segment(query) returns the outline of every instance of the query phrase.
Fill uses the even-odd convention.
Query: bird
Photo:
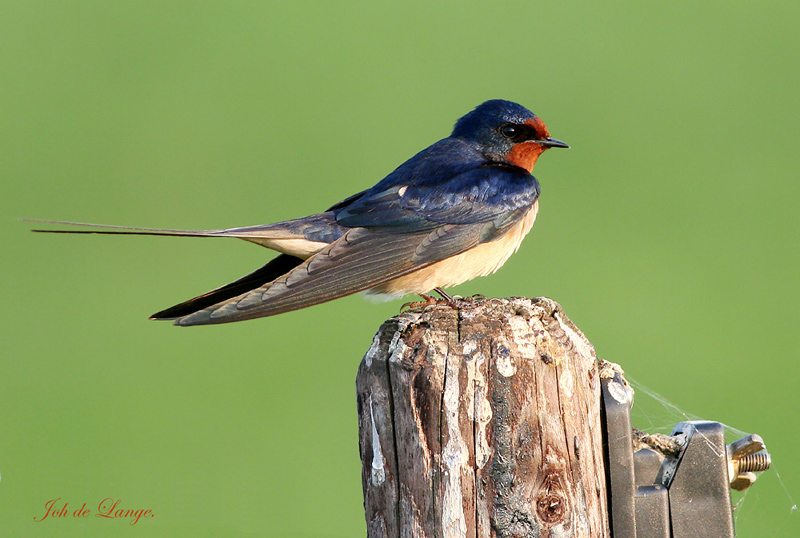
[[[275,315],[315,305],[359,292],[387,299],[418,293],[426,302],[411,305],[456,301],[444,289],[496,271],[515,253],[535,222],[541,185],[531,173],[539,156],[548,148],[568,148],[568,144],[551,137],[544,121],[523,106],[510,101],[497,99],[484,102],[456,121],[451,134],[417,153],[372,187],[348,197],[320,213],[271,224],[215,230],[173,230],[39,220],[35,222],[86,227],[93,229],[67,230],[36,229],[31,231],[51,233],[80,233],[239,238],[280,253],[263,266],[237,280],[152,315],[150,319],[169,320],[179,326],[221,324]],[[435,290],[442,299],[429,295]]]

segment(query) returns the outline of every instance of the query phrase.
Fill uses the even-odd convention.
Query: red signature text
[[[154,517],[151,509],[140,509],[136,510],[132,509],[124,509],[119,506],[122,500],[115,500],[111,498],[106,498],[99,504],[98,513],[94,516],[111,519],[120,518],[130,518],[130,525],[132,526],[139,522],[140,518],[145,517]]]
[[[95,517],[107,519],[119,519],[128,520],[131,526],[137,524],[143,518],[152,518],[154,515],[151,509],[131,509],[123,507],[120,499],[109,498],[104,499],[98,504],[98,508]],[[39,522],[49,519],[62,519],[71,516],[74,518],[83,518],[87,517],[92,513],[91,509],[87,508],[87,504],[83,503],[81,507],[74,510],[70,513],[68,503],[63,501],[60,497],[46,502],[44,514],[40,517],[34,516],[34,521]]]

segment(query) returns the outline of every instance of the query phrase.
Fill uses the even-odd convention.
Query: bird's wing
[[[280,254],[271,260],[264,266],[235,281],[178,304],[152,315],[150,319],[174,319],[185,316],[223,302],[266,284],[284,275],[299,265],[303,263],[303,259],[284,254]]]
[[[274,315],[328,301],[358,292],[424,267],[437,259],[444,259],[479,243],[484,225],[462,225],[435,229],[427,233],[407,234],[384,233],[364,228],[351,229],[343,237],[277,279],[231,299],[175,320],[177,326],[224,323]],[[426,261],[418,261],[414,255],[418,253]]]
[[[34,229],[33,232],[50,233],[133,235],[180,236],[185,237],[232,237],[242,239],[287,254],[305,258],[342,236],[347,229],[336,223],[332,212],[325,212],[307,217],[263,225],[215,230],[181,230],[131,227],[46,220],[22,219],[31,222],[75,226],[93,229],[69,230]]]
[[[519,222],[535,202],[538,189],[536,184],[532,193],[525,193],[524,189],[512,190],[512,196],[501,196],[495,188],[473,197],[452,197],[444,201],[436,197],[436,189],[416,189],[414,196],[426,191],[432,195],[422,204],[401,200],[411,189],[395,188],[393,193],[366,194],[341,210],[339,223],[353,228],[339,239],[284,275],[249,292],[175,320],[176,325],[216,324],[269,316],[321,303],[368,289],[466,251],[481,243],[497,239]],[[509,177],[494,174],[492,179],[501,182]]]
[[[382,182],[373,189],[334,211],[338,224],[350,227],[378,227],[394,233],[403,233],[433,228],[442,224],[467,224],[492,221],[505,218],[519,209],[531,207],[539,196],[539,184],[533,176],[519,168],[495,164],[475,167],[442,181],[420,180],[414,177],[409,178],[397,177],[388,186]]]

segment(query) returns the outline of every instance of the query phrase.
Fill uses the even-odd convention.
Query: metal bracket
[[[634,454],[630,413],[634,393],[616,370],[612,378],[601,379],[604,440],[609,490],[609,509],[613,538],[734,538],[734,526],[729,488],[744,489],[756,479],[753,472],[769,468],[769,457],[760,436],[751,435],[729,445],[725,444],[723,424],[701,420],[677,423],[671,436],[680,453],[674,456],[666,456],[648,448],[637,450]]]

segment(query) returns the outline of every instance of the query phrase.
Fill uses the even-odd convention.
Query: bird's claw
[[[446,305],[454,308],[458,308],[457,300],[451,297],[445,298],[437,298],[427,294],[420,294],[424,301],[417,301],[405,303],[401,307],[401,313],[407,306],[409,310],[419,308],[426,308],[435,305]]]

